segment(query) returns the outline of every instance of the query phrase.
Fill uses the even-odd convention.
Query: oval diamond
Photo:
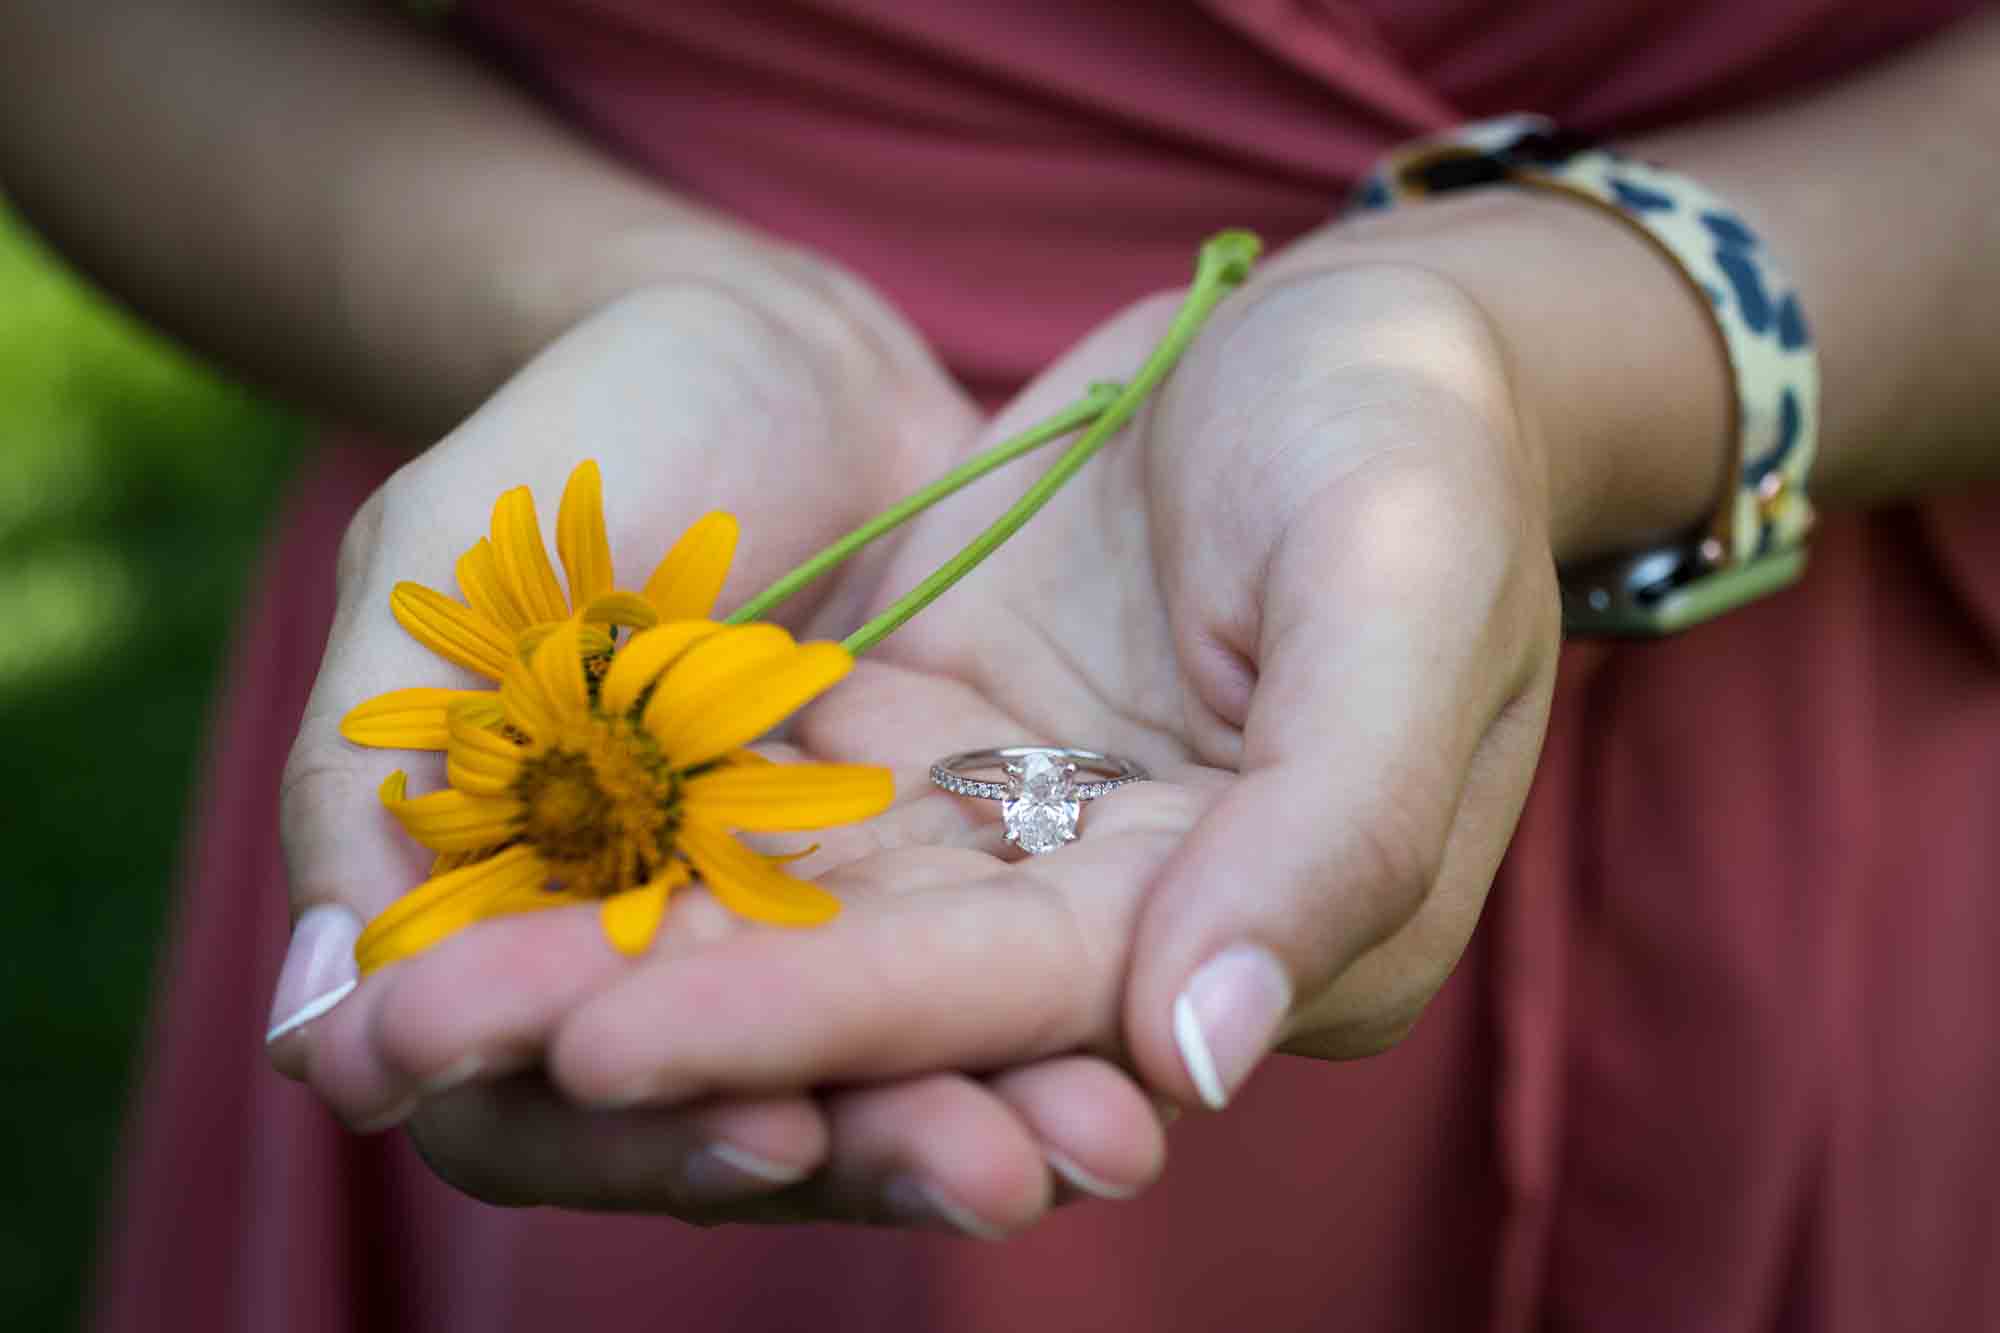
[[[1074,801],[1040,802],[1023,797],[1006,803],[1003,807],[1007,839],[1030,853],[1042,853],[1054,850],[1075,837],[1080,804]]]
[[[1030,752],[1009,768],[1009,796],[1003,806],[1007,839],[1031,853],[1050,852],[1075,837],[1080,806],[1070,782],[1071,766],[1057,757],[1043,752]]]

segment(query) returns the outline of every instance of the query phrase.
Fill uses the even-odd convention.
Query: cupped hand
[[[1560,628],[1542,449],[1514,396],[1500,337],[1479,308],[1443,279],[1413,268],[1280,261],[1218,313],[1152,411],[994,559],[884,646],[875,669],[809,717],[804,737],[836,754],[889,753],[914,787],[928,761],[954,749],[1028,742],[1078,746],[1138,758],[1159,778],[1087,805],[1079,842],[1028,861],[1004,855],[993,805],[934,793],[981,854],[924,898],[857,911],[826,944],[866,963],[867,990],[822,980],[805,940],[749,940],[692,968],[647,969],[565,1020],[553,1062],[565,1086],[586,1097],[654,1070],[657,1096],[777,1086],[782,1078],[884,1076],[935,1062],[989,1067],[1069,1048],[1114,1053],[1175,1102],[1221,1106],[1271,1047],[1340,1059],[1380,1052],[1407,1032],[1460,957],[1527,796],[1553,687]],[[795,980],[796,1013],[769,1002],[729,1035],[755,1058],[685,1033],[640,1034],[623,1015],[739,974],[744,985],[768,974]],[[1161,298],[1116,320],[1028,396],[1025,417],[1142,358],[1172,308]],[[901,551],[887,583],[900,587],[1009,496],[989,493],[942,513]]]
[[[567,472],[585,456],[600,460],[617,585],[634,588],[687,524],[713,508],[736,512],[745,532],[723,604],[739,599],[898,496],[907,476],[939,470],[978,432],[978,417],[900,324],[831,311],[797,324],[725,290],[678,285],[643,291],[613,305],[549,348],[448,439],[398,472],[357,517],[342,551],[337,621],[285,777],[283,816],[295,916],[306,922],[273,1009],[272,1059],[282,1072],[305,1079],[357,1128],[380,1128],[410,1116],[418,1147],[446,1180],[491,1201],[666,1210],[700,1221],[738,1215],[867,1217],[983,1229],[1019,1224],[1049,1204],[1051,1162],[1072,1181],[1112,1194],[1138,1186],[1159,1168],[1157,1113],[1129,1079],[1098,1059],[1062,1056],[983,1081],[941,1071],[812,1097],[804,1086],[675,1109],[583,1110],[553,1092],[539,1070],[552,1018],[631,972],[585,910],[487,924],[347,989],[357,926],[427,876],[427,859],[387,817],[374,793],[390,769],[407,768],[417,791],[442,783],[437,756],[356,748],[339,737],[339,719],[359,701],[405,685],[484,685],[421,647],[388,614],[389,589],[402,579],[451,590],[455,559],[484,533],[495,494],[518,483],[534,489],[546,530]],[[861,615],[895,548],[888,543],[785,608],[800,634],[837,634]],[[655,960],[733,935],[739,928],[703,892],[679,900]],[[476,1025],[481,1041],[453,1045],[452,1023]]]
[[[794,739],[815,755],[895,766],[900,804],[801,866],[848,900],[840,918],[809,933],[698,926],[698,896],[650,957],[498,1025],[444,1002],[464,986],[500,976],[498,931],[414,961],[379,1013],[382,1032],[416,1033],[431,1065],[524,1039],[541,1050],[556,1087],[576,1101],[633,1114],[811,1089],[1022,1067],[1076,1051],[1118,1060],[1175,1103],[1221,1105],[1272,1047],[1336,1058],[1375,1053],[1407,1032],[1462,952],[1526,794],[1546,718],[1559,634],[1543,458],[1510,388],[1503,346],[1479,308],[1440,278],[1413,268],[1280,264],[1222,308],[1157,402],[1009,545],[889,641],[799,722]],[[1086,806],[1080,839],[1052,854],[1024,859],[1002,842],[996,808],[927,787],[928,763],[958,749],[1022,743],[1074,745],[1133,757],[1156,776]],[[991,428],[1004,435],[1137,364],[1165,326],[1170,300],[1131,310],[1081,346]],[[932,510],[900,542],[867,593],[877,607],[929,571],[1027,484],[1035,465]],[[1120,1120],[1116,1085],[1046,1096],[1046,1123]],[[579,942],[554,972],[581,975],[592,945]],[[524,921],[537,951],[565,946]]]

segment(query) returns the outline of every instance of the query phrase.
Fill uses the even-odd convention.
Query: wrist
[[[1677,268],[1632,229],[1586,205],[1526,190],[1494,189],[1329,226],[1294,247],[1272,267],[1389,262],[1425,269],[1449,282],[1485,313],[1505,361],[1522,442],[1544,479],[1550,550],[1562,564],[1643,548],[1691,529],[1714,510],[1730,470],[1730,370],[1707,311]]]

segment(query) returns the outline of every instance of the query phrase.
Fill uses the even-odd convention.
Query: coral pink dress
[[[1827,522],[1805,585],[1665,645],[1569,649],[1537,785],[1474,947],[1415,1034],[1387,1056],[1341,1067],[1277,1059],[1227,1114],[1177,1125],[1168,1177],[1137,1204],[1077,1206],[1005,1246],[835,1228],[699,1231],[670,1220],[489,1209],[438,1184],[399,1135],[357,1140],[264,1065],[260,1028],[287,932],[276,816],[277,775],[329,624],[335,544],[347,516],[391,466],[385,453],[331,446],[292,503],[238,659],[100,1281],[98,1328],[310,1333],[647,1327],[846,1330],[1477,1328],[1931,1330],[2000,1328],[2000,650],[2000,497],[1991,493]],[[457,28],[587,132],[683,191],[839,258],[885,289],[977,392],[1001,395],[1126,301],[1179,280],[1201,236],[1240,223],[1278,242],[1320,222],[1362,168],[1390,143],[1464,119],[1533,108],[1600,135],[1624,134],[1829,81],[1954,18],[1959,0],[1480,4],[1475,0],[1084,2],[463,0]]]

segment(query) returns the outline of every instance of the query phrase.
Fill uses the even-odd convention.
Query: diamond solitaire
[[[930,778],[938,786],[956,795],[1001,801],[1007,841],[1034,855],[1052,852],[1076,837],[1081,804],[1126,784],[1147,780],[1144,769],[1130,761],[1082,749],[1022,746],[964,752],[947,757],[932,766]],[[1005,781],[981,780],[968,775],[983,770],[1003,773]],[[1079,770],[1098,775],[1101,780],[1074,781]]]
[[[1030,853],[1046,853],[1075,838],[1080,803],[1074,796],[1070,779],[1076,765],[1057,759],[1048,753],[1037,751],[1007,766],[1009,797],[1002,806],[1007,839]]]

